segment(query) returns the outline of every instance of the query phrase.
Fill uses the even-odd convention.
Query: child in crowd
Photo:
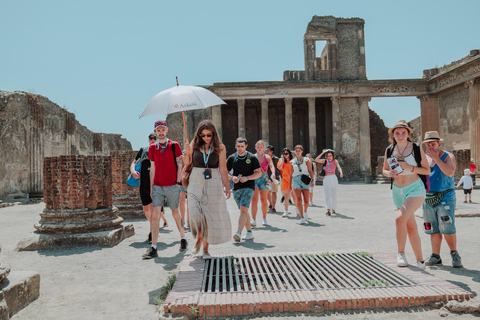
[[[463,182],[463,188],[465,196],[464,204],[465,203],[467,203],[467,194],[469,198],[469,202],[472,203],[471,196],[471,195],[473,188],[473,181],[471,177],[471,170],[469,169],[465,169],[464,171],[464,175],[460,180],[457,185],[458,188]]]

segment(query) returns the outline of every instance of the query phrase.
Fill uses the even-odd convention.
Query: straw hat
[[[429,131],[425,133],[425,137],[424,141],[421,142],[423,143],[427,143],[433,141],[443,142],[444,140],[440,138],[438,132],[436,131]]]
[[[391,134],[392,134],[393,130],[397,128],[404,128],[408,130],[409,132],[409,134],[411,134],[413,133],[413,129],[409,127],[407,122],[404,120],[398,120],[391,129],[390,127],[388,133]]]

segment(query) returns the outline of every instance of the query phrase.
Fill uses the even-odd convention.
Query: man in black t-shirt
[[[229,177],[234,183],[233,196],[240,210],[240,215],[238,225],[238,230],[233,237],[236,242],[240,242],[241,239],[248,240],[255,239],[251,230],[249,210],[248,211],[255,188],[255,179],[259,178],[262,174],[260,164],[257,158],[251,153],[246,151],[247,145],[247,139],[239,137],[236,141],[236,148],[237,152],[229,156],[227,160],[227,169],[230,173],[233,168],[233,173]],[[241,233],[244,227],[247,229],[247,232],[242,238]]]
[[[150,168],[151,164],[148,157],[148,153],[149,147],[139,149],[135,158],[130,167],[131,175],[136,179],[140,178],[139,191],[142,204],[145,215],[149,222],[151,222],[151,217],[153,208],[152,203],[152,199],[150,193]],[[156,137],[155,133],[151,133],[148,137],[150,145],[156,143]],[[168,226],[167,222],[163,213],[163,208],[162,206],[161,217],[164,222],[164,227]],[[135,165],[139,160],[141,164],[140,172],[135,171]],[[149,233],[148,239],[148,243],[151,243],[151,233]]]

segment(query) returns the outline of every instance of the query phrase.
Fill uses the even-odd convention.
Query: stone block
[[[44,250],[55,249],[61,247],[99,246],[112,247],[116,245],[126,238],[133,236],[135,232],[133,225],[129,224],[128,225],[122,224],[117,229],[104,231],[86,233],[66,234],[46,234],[34,233],[29,237],[20,241],[17,246],[16,251],[25,251]]]
[[[39,297],[40,291],[40,276],[37,272],[23,271],[15,271],[10,273],[8,280],[1,284],[0,285],[0,320],[8,319]]]

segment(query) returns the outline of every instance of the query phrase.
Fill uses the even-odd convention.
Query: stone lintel
[[[29,237],[20,241],[17,246],[16,251],[25,251],[46,250],[55,249],[61,247],[97,246],[108,247],[112,247],[116,245],[126,238],[133,236],[136,233],[132,224],[122,224],[116,229],[112,230],[86,233],[68,234],[42,234],[35,232]]]
[[[0,284],[0,319],[8,319],[39,297],[40,291],[40,276],[38,273],[29,271],[12,271],[7,280]]]
[[[474,79],[480,77],[480,55],[464,64],[461,64],[445,70],[445,72],[439,73],[431,77],[428,81],[428,91],[433,93],[437,93],[460,85],[464,85],[464,83]]]

